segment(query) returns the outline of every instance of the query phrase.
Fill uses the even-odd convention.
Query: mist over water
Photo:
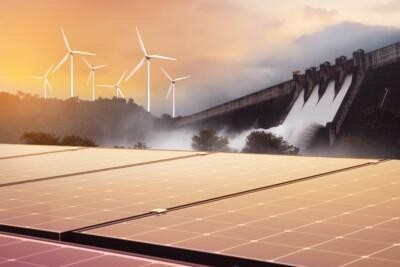
[[[300,93],[284,121],[281,125],[267,129],[255,129],[255,128],[244,131],[230,138],[230,146],[237,150],[241,150],[245,146],[246,138],[252,131],[256,130],[273,133],[274,134],[283,137],[285,141],[299,148],[302,152],[307,148],[320,128],[325,127],[327,123],[333,120],[351,85],[352,81],[352,74],[345,77],[343,84],[335,98],[335,81],[330,81],[322,97],[320,99],[318,93],[319,89],[318,85],[314,87],[311,94],[304,104],[304,90]]]
[[[168,131],[162,131],[154,132],[146,138],[146,143],[149,148],[156,149],[182,150],[192,150],[191,145],[192,139],[191,141],[192,136],[196,133],[194,129],[186,128],[181,129]]]

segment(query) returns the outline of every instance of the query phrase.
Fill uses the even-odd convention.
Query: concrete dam
[[[387,98],[387,87],[400,88],[400,42],[367,53],[360,49],[354,52],[351,60],[343,56],[336,58],[334,65],[328,62],[321,64],[319,68],[313,67],[306,70],[302,73],[294,72],[292,79],[251,94],[239,98],[191,115],[178,118],[175,123],[179,127],[203,128],[208,127],[241,133],[237,139],[244,143],[245,137],[253,129],[265,129],[283,137],[287,141],[303,149],[312,141],[308,137],[307,131],[311,131],[318,126],[323,127],[327,143],[332,147],[347,121],[351,119],[351,113],[359,113],[359,105],[365,104],[378,105]],[[392,90],[392,96],[397,96],[400,92]],[[373,89],[370,84],[374,84]]]

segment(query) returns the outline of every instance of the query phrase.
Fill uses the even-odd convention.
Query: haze
[[[400,40],[399,0],[355,0],[319,1],[283,0],[279,1],[265,0],[202,0],[113,1],[99,0],[71,0],[45,1],[1,0],[0,5],[0,90],[12,92],[22,91],[42,95],[42,84],[35,80],[26,79],[26,75],[42,75],[49,66],[58,62],[66,52],[60,32],[60,26],[64,27],[72,46],[96,53],[96,57],[86,59],[95,64],[108,64],[108,68],[97,73],[97,83],[114,83],[124,71],[130,71],[142,57],[135,31],[136,25],[140,29],[147,48],[152,52],[177,58],[177,62],[155,62],[152,66],[152,107],[156,114],[171,113],[171,103],[164,100],[169,84],[159,68],[164,67],[173,77],[188,74],[193,77],[177,85],[177,114],[182,116],[263,88],[274,83],[290,78],[292,70],[310,67],[344,54],[349,56],[353,50],[360,48],[371,49]],[[125,96],[142,105],[146,105],[145,72],[145,67],[123,86]],[[50,97],[67,98],[69,93],[69,82],[68,63],[48,78],[56,91],[48,93]],[[90,99],[90,87],[85,84],[89,71],[79,58],[76,62],[76,93],[81,98]],[[104,88],[97,88],[97,96],[112,97],[115,91]]]

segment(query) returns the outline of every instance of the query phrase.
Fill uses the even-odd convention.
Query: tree
[[[76,146],[91,147],[95,147],[97,146],[96,143],[92,140],[88,138],[84,137],[85,138],[75,135],[71,135],[63,137],[59,143],[59,145],[68,146]]]
[[[88,138],[83,138],[79,136],[75,135],[66,136],[61,139],[53,134],[46,133],[42,132],[27,132],[22,135],[21,140],[26,141],[24,142],[28,144],[45,145],[53,145],[72,146],[76,146],[93,147],[97,146],[95,142]]]
[[[291,145],[284,141],[282,137],[275,136],[274,134],[261,131],[254,131],[247,135],[245,148],[241,152],[248,153],[273,154],[281,154],[294,155],[299,153],[299,149],[296,147]]]
[[[213,129],[201,129],[203,130],[199,130],[198,134],[193,135],[192,140],[192,148],[196,150],[203,151],[227,151],[229,150],[228,146],[229,142],[227,137],[222,136],[218,136],[215,130]]]
[[[147,145],[146,144],[142,142],[140,142],[136,143],[133,147],[135,149],[148,149]]]
[[[43,145],[59,145],[59,137],[56,136],[52,134],[41,132],[26,132],[22,135],[21,140],[28,144]]]

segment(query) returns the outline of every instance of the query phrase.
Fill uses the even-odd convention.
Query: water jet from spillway
[[[231,147],[237,150],[241,150],[245,145],[247,136],[254,130],[269,132],[282,137],[289,143],[297,147],[302,151],[306,150],[312,141],[319,129],[325,127],[327,123],[333,121],[352,83],[352,75],[347,75],[344,80],[340,89],[335,97],[335,83],[333,80],[329,82],[325,91],[321,98],[319,96],[319,85],[315,85],[306,103],[304,100],[305,90],[301,91],[291,108],[285,120],[278,126],[267,129],[255,129],[255,128],[244,131],[234,136],[230,140]]]

